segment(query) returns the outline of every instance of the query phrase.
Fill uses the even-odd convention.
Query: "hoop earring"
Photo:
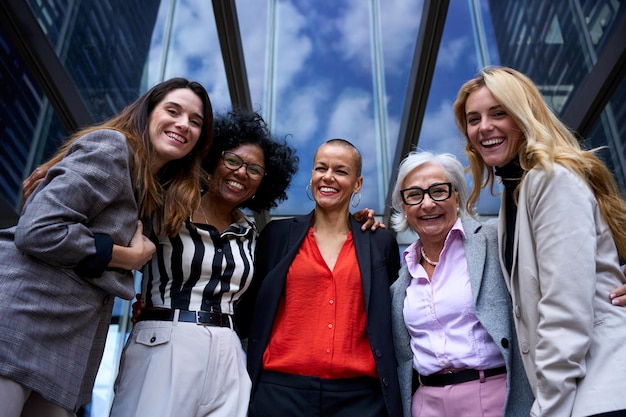
[[[309,200],[314,201],[314,199],[312,195],[311,186],[310,182],[305,188],[305,193],[307,197]]]
[[[359,192],[355,194],[353,192],[351,199],[351,203],[352,207],[356,208],[360,203],[361,199],[361,193],[359,190]],[[355,204],[355,196],[358,196],[358,199]]]

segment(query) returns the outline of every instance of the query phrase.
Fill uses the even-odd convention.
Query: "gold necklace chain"
[[[433,266],[437,266],[439,262],[440,261],[432,261],[425,253],[423,245],[420,249],[422,257],[426,262]]]
[[[202,206],[201,204],[199,207],[202,213],[206,225],[209,225],[209,223],[207,219],[206,214],[203,207]]]

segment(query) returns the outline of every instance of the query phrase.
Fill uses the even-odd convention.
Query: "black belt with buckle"
[[[232,317],[228,314],[216,312],[198,311],[179,310],[178,321],[183,322],[195,323],[199,325],[226,327],[232,328]],[[175,313],[176,310],[168,309],[143,309],[137,319],[137,321],[143,321],[147,320],[156,321],[174,321]]]
[[[422,385],[429,386],[444,386],[463,383],[466,382],[480,379],[480,370],[468,369],[457,372],[451,373],[435,374],[427,376],[420,376],[419,379]],[[489,377],[506,373],[506,366],[496,368],[483,370],[483,372],[485,377]]]

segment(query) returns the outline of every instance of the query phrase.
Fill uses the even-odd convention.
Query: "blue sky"
[[[307,213],[314,205],[304,197],[304,189],[309,180],[313,154],[318,145],[331,138],[340,137],[350,140],[361,150],[365,162],[363,196],[358,208],[369,207],[382,214],[386,182],[379,168],[386,161],[389,165],[394,155],[422,8],[422,1],[390,0],[367,1],[356,0],[316,1],[312,0],[237,0],[237,8],[253,106],[265,116],[275,135],[287,138],[300,157],[300,170],[289,191],[289,199],[272,213],[282,215]],[[166,16],[171,3],[163,0],[146,71],[146,85],[150,86],[164,78],[182,76],[202,82],[208,89],[215,111],[229,109],[230,101],[214,20],[211,2],[176,0],[171,35],[166,37]],[[450,6],[419,144],[420,149],[454,153],[465,163],[462,139],[455,126],[451,107],[460,85],[475,74],[480,67],[469,8],[473,0],[452,0]],[[483,211],[496,212],[498,199],[481,198]],[[488,38],[492,38],[485,0],[480,2]],[[374,39],[370,29],[373,21],[378,23],[380,36]],[[374,45],[380,45],[379,60],[374,60]],[[491,49],[492,64],[497,63],[497,53]],[[374,77],[376,66],[381,69],[381,77]],[[271,21],[275,31],[267,32]],[[167,55],[163,53],[165,44],[169,45]],[[376,5],[378,13],[371,12]]]

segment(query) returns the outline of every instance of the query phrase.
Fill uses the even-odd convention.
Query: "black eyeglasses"
[[[225,167],[233,171],[238,170],[241,166],[246,165],[246,172],[250,179],[255,180],[261,180],[266,174],[265,168],[257,164],[245,162],[240,156],[235,153],[227,151],[223,151],[222,154],[222,159]]]
[[[419,187],[411,187],[406,189],[400,190],[400,194],[405,205],[417,205],[423,202],[425,194],[428,194],[433,201],[444,201],[450,198],[452,190],[452,184],[448,182],[449,183],[437,183],[432,185],[427,189],[423,189]]]

